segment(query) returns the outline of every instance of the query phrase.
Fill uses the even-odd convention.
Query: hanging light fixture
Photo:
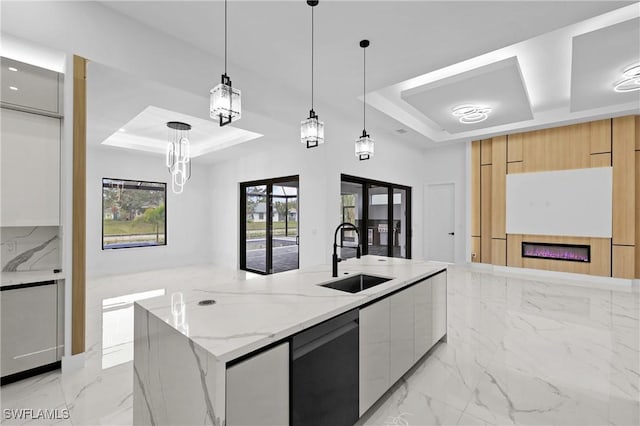
[[[355,141],[355,154],[361,161],[370,159],[374,153],[374,141],[366,131],[366,49],[370,44],[369,40],[361,40],[359,44],[362,49],[363,47],[363,131],[361,136]]]
[[[190,143],[188,137],[188,132],[191,128],[191,125],[182,122],[172,121],[166,123],[169,130],[168,144],[166,155],[166,164],[172,176],[172,191],[177,194],[183,193],[184,184],[191,178]]]
[[[311,108],[308,119],[301,121],[301,143],[306,144],[306,148],[312,148],[324,143],[324,123],[319,120],[313,108],[314,92],[314,7],[318,5],[319,0],[307,0],[307,4],[311,7],[311,85]]]
[[[232,87],[232,83],[227,74],[227,0],[225,0],[225,40],[224,73],[221,77],[221,83],[210,90],[210,117],[214,119],[219,119],[220,126],[224,126],[241,118],[241,91]]]

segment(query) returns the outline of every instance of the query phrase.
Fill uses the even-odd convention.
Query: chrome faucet
[[[339,225],[336,229],[334,235],[333,249],[332,264],[332,276],[337,278],[338,274],[338,262],[344,260],[337,257],[337,246],[338,248],[337,239],[337,235],[341,228],[351,228],[356,232],[358,245],[356,247],[356,258],[360,258],[361,256],[360,240],[359,231],[357,227],[351,223],[346,222]],[[340,245],[341,249],[344,246]]]

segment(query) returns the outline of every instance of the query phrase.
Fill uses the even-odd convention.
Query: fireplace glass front
[[[558,244],[544,243],[522,242],[522,257],[533,258],[538,258],[560,260],[582,262],[590,262],[590,246],[586,245]]]

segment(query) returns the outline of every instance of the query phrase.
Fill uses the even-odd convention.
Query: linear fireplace
[[[522,242],[522,257],[550,259],[580,262],[590,262],[590,245],[561,244],[547,243]]]

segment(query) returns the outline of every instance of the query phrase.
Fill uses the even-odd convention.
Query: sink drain
[[[198,305],[203,306],[207,306],[212,305],[216,303],[216,301],[212,299],[205,299],[207,300],[202,300],[198,302]]]

